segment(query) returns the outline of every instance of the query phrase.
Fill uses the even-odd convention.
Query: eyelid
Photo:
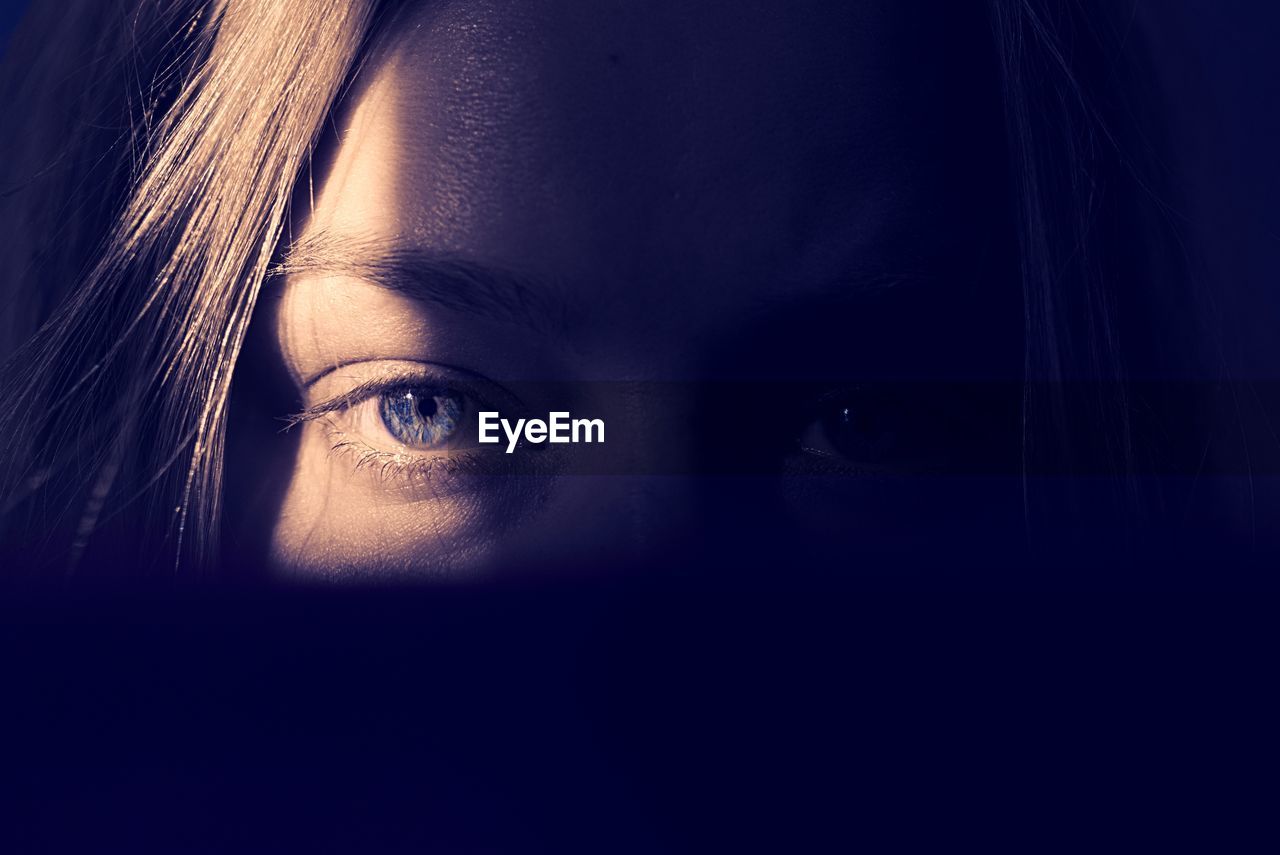
[[[524,406],[520,399],[500,384],[468,370],[438,363],[410,360],[373,359],[340,364],[317,376],[304,388],[310,393],[318,383],[333,377],[340,369],[362,367],[376,374],[341,392],[285,417],[287,428],[349,409],[377,395],[415,385],[435,385],[463,393],[484,408],[500,407],[509,411],[523,412]]]
[[[376,395],[393,388],[403,381],[389,380],[369,380],[350,390],[305,408],[299,412],[288,416],[289,426],[291,427],[301,423],[317,419],[327,414],[348,409]]]
[[[299,381],[300,388],[306,389],[311,387],[335,373],[343,369],[366,365],[385,363],[406,366],[427,366],[451,376],[456,375],[462,378],[472,378],[490,383],[483,375],[461,366],[421,359],[413,356],[398,357],[373,356],[336,361],[327,367]]]

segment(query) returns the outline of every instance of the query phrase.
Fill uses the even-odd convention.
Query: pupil
[[[877,460],[889,452],[895,437],[887,429],[880,414],[873,408],[840,406],[827,423],[828,438],[839,452],[851,458],[863,460]]]
[[[416,402],[417,410],[419,414],[422,418],[427,419],[434,417],[438,410],[437,397],[434,395],[420,397],[411,393],[406,393],[406,397]]]
[[[857,413],[849,406],[841,408],[837,416],[837,429],[846,436],[856,435],[868,439],[880,434],[879,425],[874,413],[866,410],[861,410]]]

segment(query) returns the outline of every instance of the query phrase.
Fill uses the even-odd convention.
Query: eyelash
[[[328,425],[331,443],[330,458],[344,457],[353,460],[353,471],[370,470],[381,483],[418,480],[430,484],[435,478],[453,476],[477,470],[478,455],[473,452],[460,452],[414,455],[377,450],[358,440],[345,439],[347,435],[334,425]]]

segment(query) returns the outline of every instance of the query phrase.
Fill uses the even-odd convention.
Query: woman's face
[[[946,538],[966,537],[979,518],[966,479],[1006,438],[1000,409],[959,381],[1011,377],[1020,359],[1020,310],[1009,274],[1003,147],[994,64],[980,13],[951,2],[651,2],[432,2],[400,22],[335,119],[331,151],[300,192],[288,270],[263,296],[264,329],[295,387],[273,415],[303,411],[298,425],[271,445],[262,477],[281,467],[278,509],[268,522],[271,562],[285,571],[322,574],[480,573],[515,563],[583,567],[625,559],[633,566],[695,552],[793,556],[814,549],[896,548],[945,519]],[[510,422],[561,412],[604,422],[604,444],[521,443],[478,444],[480,410]]]

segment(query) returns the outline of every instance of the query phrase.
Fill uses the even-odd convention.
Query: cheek
[[[270,537],[270,560],[278,575],[299,580],[339,579],[389,581],[438,576],[463,578],[480,576],[486,559],[510,530],[527,518],[537,503],[534,490],[523,490],[504,478],[478,476],[435,489],[430,484],[396,485],[382,480],[376,471],[356,466],[356,461],[333,451],[333,443],[322,424],[306,424],[298,456]]]

